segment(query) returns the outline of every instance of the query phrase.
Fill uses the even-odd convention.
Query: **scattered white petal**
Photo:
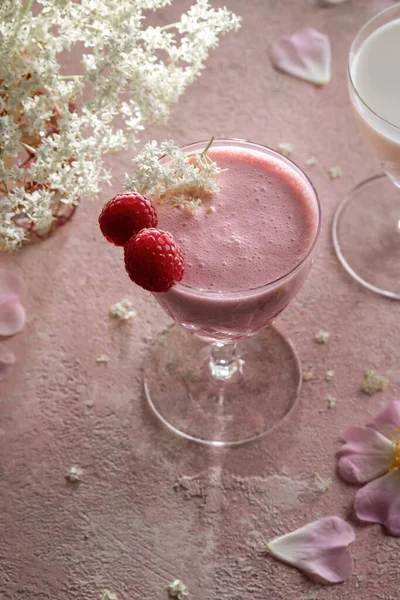
[[[325,381],[329,382],[332,381],[333,378],[335,374],[335,370],[327,370],[325,374]]]
[[[83,474],[83,470],[78,466],[76,465],[72,465],[67,471],[65,475],[65,478],[71,483],[78,483],[82,481]]]
[[[313,379],[313,372],[312,370],[308,370],[303,372],[303,376],[302,377],[303,381],[307,382]]]
[[[338,179],[338,178],[342,177],[343,173],[341,167],[337,166],[333,167],[332,166],[329,170],[329,175],[332,180]]]
[[[131,309],[133,305],[131,301],[127,299],[124,299],[116,303],[111,306],[109,312],[110,316],[117,318],[124,321],[133,318],[137,316],[137,312]]]
[[[329,38],[325,35],[312,28],[306,28],[297,32],[290,36],[284,36],[271,46],[271,56],[275,67],[289,74],[320,86],[328,84],[331,78],[331,48]]]
[[[319,330],[316,335],[315,338],[316,342],[319,344],[324,344],[328,342],[330,335],[330,333],[326,331],[322,330]]]
[[[187,588],[185,584],[180,580],[179,579],[175,579],[168,587],[168,593],[170,598],[175,598],[178,600],[184,600],[184,598],[188,596],[189,593]]]
[[[101,591],[101,595],[102,593],[101,600],[118,600],[117,594],[114,593],[107,589],[105,589]]]
[[[349,0],[319,0],[319,4],[324,5],[322,6],[327,6],[340,4]]]
[[[318,161],[315,156],[313,156],[308,159],[307,160],[305,164],[310,167],[314,166],[318,164]]]
[[[287,142],[283,142],[278,144],[277,149],[283,156],[288,157],[293,153],[294,149],[292,144]]]
[[[373,395],[378,392],[382,391],[388,386],[389,382],[387,378],[379,375],[373,370],[367,370],[364,375],[364,380],[363,391],[369,395]]]
[[[354,532],[350,525],[340,518],[335,516],[330,516],[315,521],[295,531],[277,538],[267,544],[267,550],[276,558],[307,573],[320,581],[324,581],[332,583],[339,583],[349,578],[353,571],[353,561],[348,546],[355,538]]]
[[[326,493],[330,487],[332,483],[332,479],[331,478],[325,479],[318,474],[320,473],[316,473],[315,476],[317,484],[318,489],[324,493]]]
[[[109,358],[107,355],[102,355],[96,358],[96,363],[108,363],[110,359]]]
[[[335,407],[337,402],[336,398],[333,396],[329,394],[326,397],[327,402],[329,410]]]

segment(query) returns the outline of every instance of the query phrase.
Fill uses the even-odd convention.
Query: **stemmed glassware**
[[[355,117],[364,139],[382,163],[384,174],[372,177],[356,186],[337,208],[333,224],[333,239],[336,252],[343,266],[354,279],[374,292],[393,299],[400,300],[400,69],[400,2],[378,14],[362,27],[351,46],[348,65],[348,80],[350,97]]]
[[[176,433],[188,439],[215,446],[236,445],[253,440],[271,431],[294,407],[301,384],[301,368],[299,360],[290,342],[271,325],[274,320],[296,295],[304,283],[312,263],[320,228],[321,214],[317,193],[305,174],[288,159],[266,147],[238,140],[215,140],[213,147],[231,147],[258,151],[270,156],[297,174],[307,187],[315,217],[315,230],[307,252],[294,268],[275,281],[266,281],[264,285],[244,290],[231,292],[194,288],[179,282],[168,293],[154,294],[157,301],[178,325],[173,325],[158,337],[145,366],[144,383],[146,397],[153,412],[164,424]],[[183,148],[188,153],[202,151],[208,142],[200,142]]]

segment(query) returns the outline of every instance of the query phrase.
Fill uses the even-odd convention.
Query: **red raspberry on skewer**
[[[167,292],[174,283],[181,281],[184,273],[184,260],[182,252],[170,233],[152,228],[148,228],[141,231],[130,239],[124,247],[125,268],[131,280],[145,289],[152,292]]]
[[[145,228],[157,227],[158,219],[156,211],[151,202],[144,196],[140,194],[127,192],[118,195],[106,203],[100,215],[98,220],[100,228],[105,238],[111,243],[118,246],[124,246],[134,234]]]

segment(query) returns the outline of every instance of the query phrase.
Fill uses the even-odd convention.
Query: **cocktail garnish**
[[[166,292],[177,282],[181,281],[184,273],[184,261],[182,252],[170,233],[157,229],[144,229],[136,235],[132,237],[124,247],[125,268],[131,280],[145,289],[152,292]]]
[[[143,195],[136,193],[124,193],[117,195],[112,199],[106,203],[100,215],[98,220],[100,228],[105,238],[111,243],[118,246],[123,246],[134,235],[144,228],[156,227],[158,223],[158,218],[155,209],[150,201]]]
[[[149,197],[154,202],[161,205],[167,203],[193,214],[205,199],[219,191],[218,182],[219,175],[224,171],[208,156],[208,151],[215,138],[211,138],[210,142],[202,152],[189,154],[182,151],[172,140],[164,141],[159,145],[154,141],[147,144],[139,155],[133,159],[135,170],[132,176],[125,175],[124,189],[136,191]],[[160,159],[165,157],[165,161]]]

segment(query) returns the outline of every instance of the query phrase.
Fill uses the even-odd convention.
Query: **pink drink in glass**
[[[154,295],[166,312],[177,322],[196,336],[208,341],[237,341],[253,335],[262,328],[270,324],[297,294],[304,282],[310,269],[320,221],[319,207],[314,188],[308,179],[292,162],[270,149],[246,142],[231,140],[216,140],[207,154],[225,171],[220,175],[219,183],[220,191],[205,201],[194,216],[168,205],[158,207],[159,228],[170,231],[184,252],[186,268],[183,280],[166,293]],[[201,151],[206,144],[198,143],[183,148],[189,153]]]

